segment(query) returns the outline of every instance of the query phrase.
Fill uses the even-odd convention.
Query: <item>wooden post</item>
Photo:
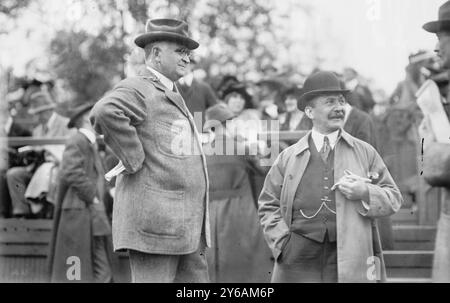
[[[8,115],[7,114],[8,106],[6,98],[8,86],[8,74],[7,70],[0,65],[0,137],[6,137],[6,134],[4,130],[4,126]],[[8,163],[8,155],[7,148],[8,148],[7,144],[4,140],[0,140],[0,171],[7,169]]]

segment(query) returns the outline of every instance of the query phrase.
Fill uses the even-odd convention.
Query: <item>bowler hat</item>
[[[82,105],[81,105],[70,110],[69,109],[70,113],[69,115],[70,119],[67,125],[68,128],[72,128],[75,127],[76,121],[85,113],[90,110],[94,105],[94,103],[87,103]]]
[[[438,20],[436,21],[429,22],[423,25],[423,29],[424,29],[429,32],[433,33],[437,33],[441,31],[450,31],[450,1],[446,1],[439,9],[438,16]]]
[[[157,41],[172,41],[183,45],[190,49],[197,49],[200,44],[188,37],[188,24],[184,21],[173,19],[154,19],[152,20],[148,20],[146,24],[146,33],[139,35],[135,40],[136,45],[144,49],[147,44]]]
[[[235,116],[231,110],[229,109],[227,105],[223,103],[219,103],[207,109],[206,114],[205,112],[206,120],[203,129],[205,132],[213,127],[220,125],[221,123],[234,118]]]
[[[326,94],[335,93],[347,94],[350,90],[342,89],[338,77],[332,72],[324,71],[320,71],[311,75],[306,79],[302,90],[302,94],[299,101],[299,109],[303,111],[306,106],[308,100],[309,102],[310,97],[320,95]]]

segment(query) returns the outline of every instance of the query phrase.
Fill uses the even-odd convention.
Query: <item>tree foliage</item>
[[[16,17],[18,12],[22,9],[28,6],[30,2],[30,0],[2,0],[0,3],[0,13],[4,14],[11,17]]]
[[[124,44],[112,39],[103,33],[97,36],[91,35],[85,32],[60,31],[52,41],[50,47],[52,67],[58,79],[63,79],[68,86],[76,96],[74,101],[78,103],[91,102],[99,99],[113,84],[119,80],[123,70],[123,58],[127,50]]]

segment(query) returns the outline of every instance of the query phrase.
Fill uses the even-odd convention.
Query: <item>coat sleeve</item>
[[[379,176],[377,180],[374,184],[368,184],[369,196],[369,201],[364,202],[370,207],[359,212],[364,216],[374,218],[388,216],[393,214],[399,210],[403,202],[403,198],[399,189],[395,183],[386,166],[377,152],[372,148],[370,153],[372,157],[371,161],[370,170],[371,173],[377,173]]]
[[[90,120],[96,132],[104,135],[105,142],[112,150],[117,157],[122,161],[127,173],[134,173],[141,169],[145,157],[144,150],[136,129],[137,126],[143,123],[147,116],[145,101],[145,97],[135,89],[121,86],[123,87],[118,87],[98,102],[93,108],[90,115]]]
[[[274,164],[267,174],[258,202],[258,213],[266,241],[272,251],[273,257],[277,260],[282,251],[284,244],[286,241],[289,234],[289,228],[283,218],[281,210],[280,201],[281,191],[284,178],[284,168],[282,164],[282,153],[276,160]]]
[[[85,156],[79,146],[76,142],[69,142],[64,152],[60,173],[60,178],[61,186],[66,186],[71,187],[80,199],[88,204],[92,203],[96,194],[97,187],[95,182],[90,179],[87,174],[84,166]]]

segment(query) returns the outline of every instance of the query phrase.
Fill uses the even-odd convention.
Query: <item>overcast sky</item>
[[[318,0],[310,1],[302,0],[314,6],[318,20],[324,20],[323,27],[323,32],[318,32],[318,40],[324,48],[323,53],[325,55],[324,68],[340,71],[345,66],[352,66],[365,76],[373,78],[376,84],[390,93],[399,81],[403,79],[408,55],[420,49],[433,50],[437,41],[435,36],[424,31],[421,26],[426,22],[436,20],[439,6],[446,1],[440,0]],[[46,0],[46,4],[48,13],[44,20],[34,12],[28,12],[21,22],[22,31],[18,31],[15,35],[1,38],[0,50],[2,54],[0,62],[3,66],[13,66],[16,74],[20,75],[24,72],[25,64],[29,59],[44,55],[45,48],[54,27],[62,24],[77,11],[69,11],[67,4],[74,1],[60,1]],[[284,6],[289,5],[289,0],[277,0],[277,5]],[[87,6],[90,0],[79,1]],[[33,34],[29,33],[30,29],[34,30]]]

